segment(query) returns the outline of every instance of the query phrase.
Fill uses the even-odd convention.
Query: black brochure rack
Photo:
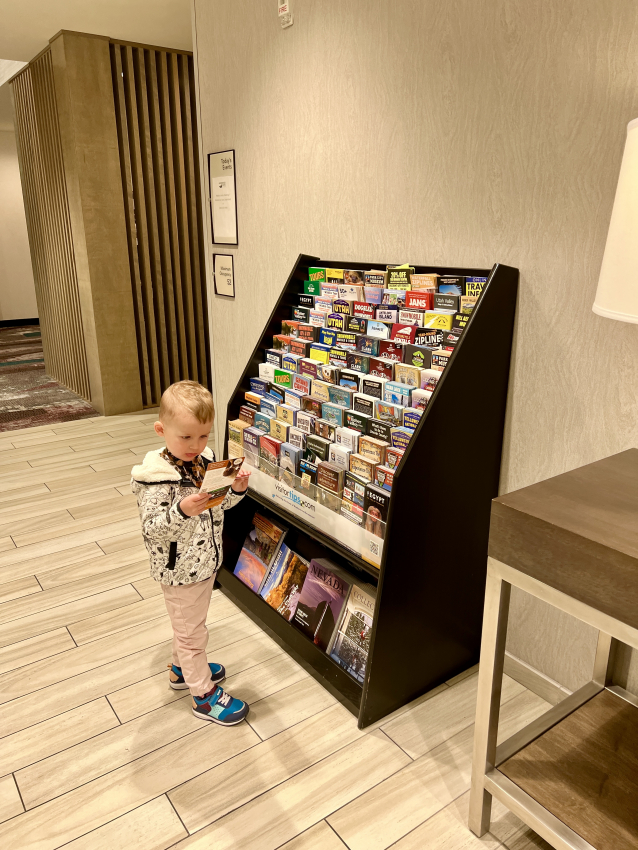
[[[375,567],[351,551],[344,540],[335,539],[298,518],[276,502],[249,489],[247,497],[225,516],[224,565],[217,576],[222,591],[279,643],[358,718],[359,728],[368,726],[477,662],[479,657],[491,501],[498,491],[519,270],[496,263],[491,270],[418,266],[416,272],[489,277],[486,284],[396,472],[380,567]],[[328,557],[358,578],[377,585],[377,599],[364,684],[359,683],[232,574],[256,509],[279,518],[289,529],[285,543],[304,558]],[[333,268],[386,269],[379,263],[325,260],[300,254],[228,405],[227,420],[236,419],[251,377],[255,378],[282,320],[290,319],[310,266]]]

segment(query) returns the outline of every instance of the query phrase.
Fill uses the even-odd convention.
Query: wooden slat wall
[[[72,237],[52,68],[50,48],[27,66],[12,82],[16,117],[16,131],[26,216],[47,374],[86,399],[91,398]]]
[[[210,387],[209,349],[200,181],[199,176],[192,55],[111,40],[111,56],[131,273],[135,310],[142,389],[145,405],[157,404],[163,390],[174,381],[190,378]]]

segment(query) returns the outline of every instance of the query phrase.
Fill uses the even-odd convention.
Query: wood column
[[[51,40],[51,54],[67,192],[92,403],[101,412],[108,415],[142,409],[142,399],[123,195],[108,38],[63,31]]]

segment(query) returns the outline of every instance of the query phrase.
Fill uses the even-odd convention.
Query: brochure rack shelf
[[[498,487],[518,281],[517,269],[497,264],[491,270],[416,266],[418,273],[436,272],[442,275],[488,276],[487,282],[395,474],[385,537],[379,550],[379,568],[346,545],[340,528],[334,535],[270,495],[255,479],[245,499],[225,516],[224,565],[217,577],[222,589],[358,717],[359,727],[368,726],[478,661],[484,593],[491,500],[498,494]],[[305,558],[328,557],[361,580],[377,582],[377,600],[364,682],[362,686],[232,574],[255,511],[265,509],[288,525],[287,545]],[[229,403],[226,419],[236,419],[251,377],[258,376],[258,368],[283,320],[289,319],[311,265],[335,268],[386,269],[379,263],[326,260],[300,255]]]

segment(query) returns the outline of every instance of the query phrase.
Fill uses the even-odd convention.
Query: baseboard
[[[504,672],[509,676],[548,702],[554,705],[560,702],[572,693],[572,692],[538,670],[512,655],[506,651],[504,663]]]
[[[15,319],[9,320],[0,320],[0,328],[5,327],[17,327],[22,326],[35,325],[39,326],[39,318],[34,318]]]

